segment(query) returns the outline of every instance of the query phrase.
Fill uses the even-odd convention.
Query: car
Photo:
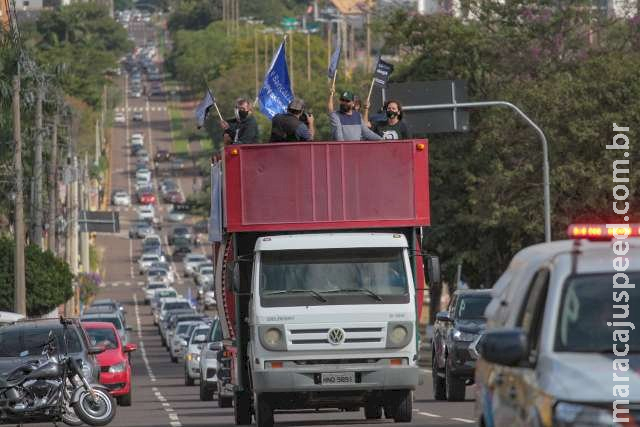
[[[178,183],[171,179],[166,179],[165,177],[160,183],[160,190],[163,196],[168,193],[172,191],[176,191],[180,190]]]
[[[141,189],[137,194],[139,204],[144,205],[152,205],[156,203],[156,197],[153,191],[149,191],[149,190],[150,189],[146,188],[145,189]]]
[[[82,326],[94,346],[104,347],[104,351],[97,355],[97,361],[100,366],[99,382],[108,388],[111,394],[116,398],[118,405],[123,406],[131,406],[132,402],[132,380],[130,358],[130,354],[138,348],[133,342],[123,345],[118,333],[113,324],[104,322],[89,322],[83,321]]]
[[[150,162],[150,158],[149,154],[146,149],[140,149],[136,154],[136,161],[141,163],[147,164]]]
[[[136,192],[138,192],[144,189],[145,190],[149,188],[153,188],[151,186],[151,182],[145,177],[138,177],[140,178],[136,178],[135,182]]]
[[[174,288],[169,287],[167,288],[162,288],[155,290],[152,298],[150,302],[151,310],[151,314],[154,315],[154,322],[155,320],[155,314],[157,310],[159,310],[160,306],[164,299],[169,298],[178,298],[179,296],[177,292]]]
[[[205,309],[207,309],[212,308],[217,306],[217,302],[215,298],[215,291],[213,290],[213,286],[211,286],[203,289],[202,303]]]
[[[105,298],[101,299],[96,299],[91,302],[89,308],[104,307],[109,307],[114,311],[118,311],[122,316],[126,324],[126,316],[125,318],[126,311],[124,305],[117,301],[109,298]]]
[[[210,288],[213,284],[213,278],[214,270],[212,265],[210,266],[204,266],[203,268],[199,269],[195,279],[196,284],[199,288],[199,293],[201,292],[203,295],[205,288]]]
[[[136,171],[136,180],[142,178],[146,179],[146,182],[150,182],[151,180],[151,172],[150,170],[145,168],[146,169],[141,169]]]
[[[491,299],[491,290],[456,290],[453,295],[447,311],[443,311],[436,314],[436,321],[433,327],[432,350],[432,369],[434,398],[438,400],[459,401],[465,399],[465,386],[473,384],[476,358],[476,354],[470,350],[470,344],[480,335],[486,324],[484,312]]]
[[[124,113],[120,112],[116,112],[114,116],[114,123],[123,124],[127,121],[126,120]]]
[[[179,190],[175,190],[173,191],[166,192],[163,194],[163,198],[166,203],[177,204],[182,204],[186,202],[186,200],[184,194]]]
[[[144,145],[144,135],[141,133],[133,133],[130,138],[130,141],[131,145],[140,145],[140,146]]]
[[[143,247],[150,246],[158,246],[158,247],[162,245],[162,240],[160,236],[156,234],[155,234],[147,236],[142,243]]]
[[[210,334],[211,326],[206,324],[201,324],[194,327],[188,338],[184,358],[184,381],[186,386],[193,386],[196,379],[199,379],[200,375],[200,357],[202,349],[207,343],[207,339]]]
[[[159,262],[157,263],[152,264],[151,268],[153,268],[162,269],[167,271],[172,282],[175,281],[175,270],[174,265],[168,262]]]
[[[112,200],[112,204],[115,206],[130,206],[131,204],[131,199],[129,195],[126,191],[122,190],[118,190],[113,193]]]
[[[156,291],[169,289],[167,282],[163,281],[149,281],[143,289],[145,294],[144,301],[145,305],[149,305]]]
[[[169,222],[184,222],[186,215],[184,212],[178,211],[172,208],[167,214],[165,219]]]
[[[135,170],[136,172],[141,169],[148,169],[149,167],[149,163],[143,158],[136,158],[135,165]],[[136,155],[140,153],[144,149],[141,149],[137,151]]]
[[[154,268],[150,266],[146,273],[147,280],[148,282],[165,283],[168,285],[174,284],[173,283],[170,278],[169,272],[167,270],[158,268]]]
[[[155,209],[153,205],[143,205],[138,208],[138,219],[141,220],[147,220],[155,222],[158,220],[155,217]]]
[[[83,321],[87,321],[106,322],[113,324],[116,330],[123,345],[129,344],[129,336],[128,332],[132,330],[132,328],[125,325],[125,324],[120,316],[114,313],[88,313],[84,312],[79,320]]]
[[[211,260],[207,258],[207,259],[197,264],[193,269],[193,275],[195,278],[204,270],[212,269],[214,268],[213,264]]]
[[[194,252],[186,255],[183,260],[185,276],[189,276],[194,274],[196,267],[200,264],[204,262],[211,262],[206,255],[201,253]]]
[[[606,426],[637,425],[640,394],[640,374],[632,367],[640,354],[640,323],[640,309],[632,303],[640,301],[640,231],[636,225],[574,224],[568,226],[569,240],[560,240],[528,246],[517,253],[493,287],[492,299],[485,311],[487,326],[484,333],[473,344],[480,354],[476,367],[475,384],[475,413],[477,425]]]
[[[174,262],[180,262],[186,254],[190,253],[192,249],[192,243],[189,239],[182,237],[177,237],[172,240],[173,249],[173,253],[172,258]]]
[[[230,380],[230,368],[228,376],[226,370],[222,369],[222,362],[226,366],[227,360],[222,360],[222,328],[219,319],[215,318],[212,323],[206,343],[203,347],[200,354],[200,359],[199,396],[201,401],[209,401],[213,400],[214,394],[218,394],[218,405],[222,408],[232,407],[233,391],[229,392]]]
[[[144,116],[142,112],[140,111],[134,111],[132,115],[132,121],[140,121],[140,122],[144,120]]]
[[[181,311],[186,312],[193,313],[194,309],[190,302],[184,298],[176,298],[174,299],[166,299],[162,304],[157,314],[158,316],[157,323],[162,336],[163,334],[163,330],[166,326],[166,322],[171,314],[175,314]],[[163,345],[165,344],[163,341]]]
[[[207,318],[207,316],[203,314],[195,312],[189,313],[178,313],[171,316],[166,323],[163,333],[165,340],[165,344],[171,352],[172,341],[176,333],[176,329],[179,323],[183,322],[198,321],[205,321]]]
[[[54,334],[56,347],[61,351],[67,346],[70,357],[79,362],[83,374],[89,383],[98,383],[100,367],[95,356],[103,350],[91,345],[89,340],[80,323],[77,319],[64,319],[66,326],[66,335],[64,327],[59,317],[53,319],[21,320],[9,325],[0,328],[0,372],[7,373],[31,360],[38,361],[42,358],[42,347],[49,339],[50,332]]]
[[[181,170],[185,168],[184,161],[180,158],[175,158],[171,160],[171,169],[176,170]]]
[[[151,234],[155,233],[152,224],[147,221],[138,221],[133,223],[132,223],[129,229],[129,238],[142,239]]]
[[[179,363],[184,357],[188,343],[189,336],[195,327],[204,323],[197,320],[191,321],[182,321],[177,323],[172,333],[172,337],[169,343],[169,350],[170,358],[173,363]]]
[[[182,238],[191,241],[193,237],[188,227],[184,226],[177,226],[172,229],[171,233],[168,238],[169,245],[173,245],[174,238],[175,239]]]
[[[138,270],[140,275],[144,274],[150,267],[154,262],[161,262],[163,258],[156,253],[152,254],[148,253],[142,255],[138,260]]]

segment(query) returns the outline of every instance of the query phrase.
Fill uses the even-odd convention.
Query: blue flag
[[[265,76],[263,85],[259,92],[258,98],[261,112],[271,120],[277,114],[285,112],[289,103],[293,98],[286,60],[285,46],[283,41],[278,49]]]
[[[208,88],[205,97],[197,107],[195,111],[196,118],[197,122],[197,127],[200,128],[203,126],[210,108],[215,104],[215,99]]]
[[[341,52],[341,46],[338,44],[331,57],[330,64],[328,70],[328,75],[329,79],[333,79],[338,68]]]

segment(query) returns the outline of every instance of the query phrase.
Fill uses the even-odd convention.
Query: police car
[[[632,225],[609,228],[604,225],[582,224],[569,226],[570,240],[539,244],[523,249],[512,260],[508,268],[494,286],[492,299],[486,309],[487,331],[476,345],[481,356],[476,367],[476,417],[480,426],[640,426],[640,238],[640,225]]]

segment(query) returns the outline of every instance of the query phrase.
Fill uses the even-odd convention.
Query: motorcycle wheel
[[[116,405],[115,400],[110,394],[98,389],[93,389],[97,399],[95,401],[87,390],[83,390],[77,402],[73,404],[74,409],[78,417],[85,423],[91,426],[104,426],[110,423],[116,415]]]

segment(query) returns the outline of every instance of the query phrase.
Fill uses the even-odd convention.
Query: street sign
[[[281,21],[281,26],[286,30],[291,30],[295,28],[299,25],[297,18],[293,17],[283,17]]]
[[[114,233],[120,233],[119,213],[110,211],[80,211],[78,222],[80,232],[91,232]]]
[[[450,109],[418,111],[407,111],[406,107],[414,105],[429,105],[459,103],[467,102],[467,94],[466,81],[462,80],[442,80],[444,81],[389,83],[386,89],[375,87],[372,96],[370,117],[374,118],[376,112],[381,111],[384,100],[396,99],[403,105],[403,119],[409,126],[414,136],[423,136],[428,134],[456,132],[469,132],[469,111],[462,109]]]

